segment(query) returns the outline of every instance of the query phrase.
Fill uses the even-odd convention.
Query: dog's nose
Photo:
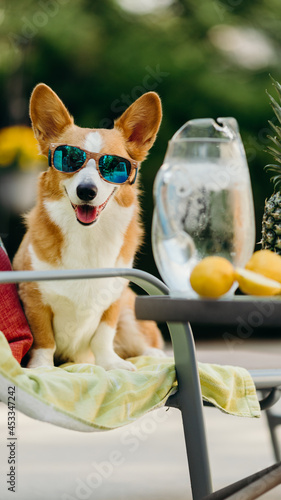
[[[83,184],[79,184],[76,191],[79,198],[84,201],[90,201],[94,199],[96,197],[98,190],[95,184],[84,183]]]

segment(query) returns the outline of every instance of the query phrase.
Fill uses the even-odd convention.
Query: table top
[[[259,327],[276,327],[281,326],[281,297],[264,297],[242,296],[235,296],[230,299],[218,299],[220,300],[179,298],[168,296],[141,296],[136,298],[136,315],[138,319],[149,320],[154,320],[160,322],[189,322],[193,325],[197,324],[204,325],[234,325],[238,324],[242,327],[248,325],[254,328]]]

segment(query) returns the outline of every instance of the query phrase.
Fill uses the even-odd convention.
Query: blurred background
[[[141,177],[143,190],[142,203],[147,236],[136,266],[155,274],[156,270],[151,253],[150,230],[153,207],[152,187],[156,173],[163,161],[168,141],[178,128],[190,119],[204,117],[234,116],[239,124],[249,163],[255,203],[257,242],[260,238],[262,216],[265,198],[272,193],[273,187],[262,167],[272,160],[264,151],[268,143],[268,120],[274,118],[265,89],[275,96],[269,74],[281,81],[280,51],[281,47],[281,4],[279,0],[168,0],[65,0],[2,0],[0,10],[0,233],[12,259],[24,232],[20,215],[34,203],[37,171],[46,166],[46,161],[38,158],[33,137],[29,129],[28,102],[31,91],[38,82],[44,82],[55,90],[73,115],[78,126],[110,128],[114,121],[132,102],[146,91],[153,90],[159,93],[163,103],[164,117],[157,141],[142,168]]]

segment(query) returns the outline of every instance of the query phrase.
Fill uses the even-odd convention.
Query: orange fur
[[[111,305],[103,314],[101,320],[102,321],[106,322],[109,326],[114,327],[116,327],[120,312],[120,299],[112,304]]]
[[[114,342],[115,350],[122,358],[132,357],[141,355],[144,350],[146,345],[159,349],[163,349],[164,343],[160,332],[155,322],[151,321],[144,321],[136,320],[134,312],[135,298],[136,297],[133,291],[128,287],[123,294],[121,300],[121,312],[117,327],[117,331]]]
[[[54,142],[57,137],[65,130],[65,128],[73,124],[73,119],[69,114],[62,102],[54,92],[45,84],[41,84],[36,86],[31,96],[30,105],[30,116],[32,121],[34,133],[43,154],[47,155],[50,142]]]
[[[144,95],[135,101],[135,103],[129,107],[115,123],[115,127],[121,131],[126,141],[127,149],[132,158],[136,159],[138,161],[142,161],[145,159],[147,152],[152,146],[155,140],[156,136],[152,131],[159,128],[162,116],[160,99],[155,99],[156,94],[153,92],[149,92]],[[151,111],[148,115],[147,111],[148,106]]]
[[[31,282],[29,283],[24,283],[20,284],[19,292],[25,308],[25,312],[34,331],[40,331],[40,336],[33,335],[33,349],[44,348],[54,348],[55,344],[54,334],[52,324],[53,313],[50,307],[42,302],[41,295],[36,284]]]
[[[135,254],[141,245],[143,237],[143,231],[141,226],[138,220],[138,215],[136,214],[130,223],[124,236],[124,243],[122,247],[119,255],[123,260],[126,265],[129,265]]]

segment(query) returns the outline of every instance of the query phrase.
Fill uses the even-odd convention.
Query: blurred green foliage
[[[153,208],[152,189],[154,177],[164,158],[167,142],[178,128],[191,118],[233,116],[237,119],[248,158],[255,200],[257,236],[259,242],[264,201],[273,189],[262,167],[269,161],[269,155],[264,153],[268,140],[269,127],[267,121],[274,116],[264,89],[271,91],[270,72],[276,80],[281,80],[281,69],[279,63],[281,43],[281,4],[279,0],[172,0],[169,6],[155,9],[144,14],[125,11],[116,0],[12,0],[5,0],[0,7],[0,127],[17,124],[28,124],[28,99],[34,85],[41,81],[49,85],[56,91],[73,115],[77,125],[91,127],[109,127],[125,108],[145,91],[154,90],[159,93],[163,103],[164,118],[159,135],[149,157],[143,165],[141,174],[144,193],[142,199],[147,236],[146,243],[138,260],[138,266],[155,273],[150,246],[150,226]],[[13,255],[22,234],[18,220],[12,218],[6,244]]]

